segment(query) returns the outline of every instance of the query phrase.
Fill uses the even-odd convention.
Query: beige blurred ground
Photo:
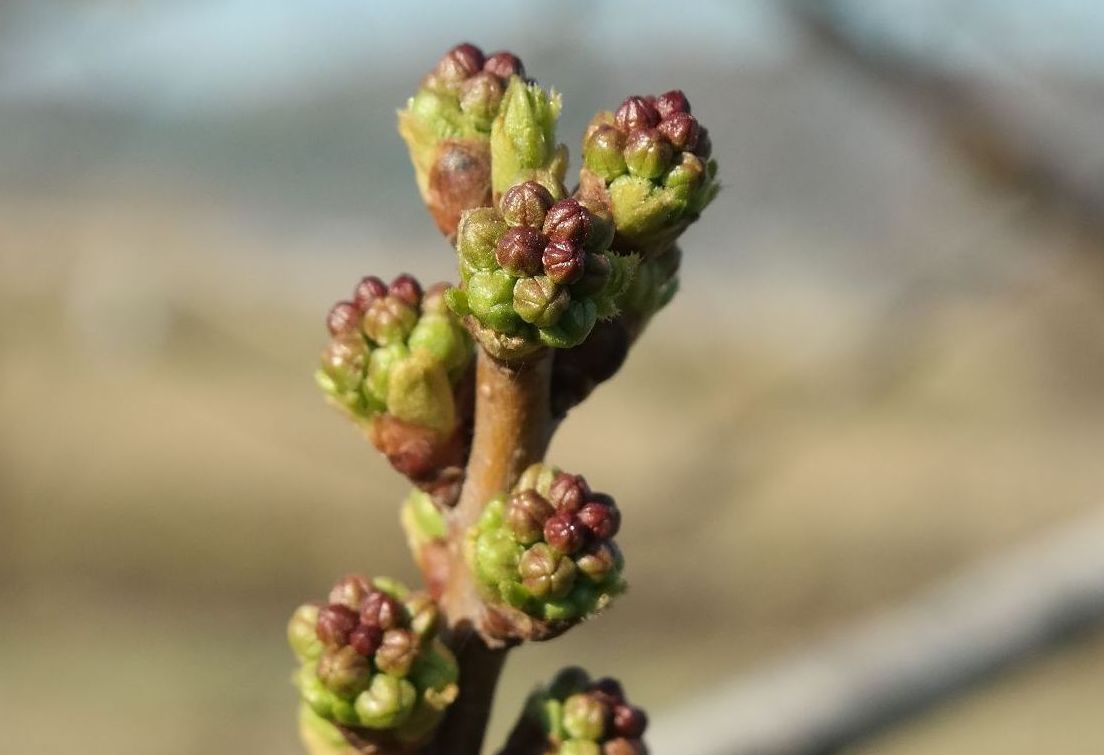
[[[404,485],[317,395],[309,375],[322,340],[319,314],[292,293],[304,279],[334,281],[334,299],[364,266],[305,255],[298,242],[240,226],[216,205],[171,203],[126,191],[55,200],[10,194],[0,200],[0,578],[0,720],[5,752],[171,755],[244,752],[295,753],[290,665],[281,630],[289,610],[347,570],[370,570],[413,579],[394,513]],[[986,230],[981,242],[1001,251],[987,274],[880,308],[859,308],[831,287],[762,288],[734,280],[722,293],[685,294],[657,321],[620,376],[569,418],[551,450],[555,462],[585,471],[596,486],[616,493],[626,512],[623,542],[632,589],[609,614],[554,643],[521,649],[510,659],[496,712],[495,734],[501,734],[528,685],[569,661],[622,677],[635,697],[659,716],[671,702],[908,596],[923,585],[1098,503],[1104,487],[1104,262],[1044,222],[1014,214]],[[865,755],[1099,753],[1104,745],[1097,709],[1104,689],[1104,636],[1097,635],[1023,668],[853,751]],[[414,270],[428,278],[449,274],[444,247],[438,268]],[[366,259],[398,258],[403,249],[363,250]]]

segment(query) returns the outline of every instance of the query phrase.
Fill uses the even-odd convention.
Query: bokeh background
[[[656,321],[620,375],[571,416],[554,443],[551,458],[619,496],[632,589],[613,611],[556,642],[517,650],[506,669],[491,739],[498,740],[531,684],[568,662],[619,675],[657,719],[693,695],[906,600],[929,584],[1101,504],[1104,471],[1104,10],[1094,0],[889,0],[817,4],[821,28],[793,4],[762,1],[486,3],[220,0],[7,0],[0,7],[0,751],[137,755],[298,752],[283,626],[291,609],[348,570],[415,578],[395,518],[405,485],[319,396],[311,381],[327,308],[366,273],[448,279],[454,262],[419,201],[393,115],[443,50],[460,40],[518,51],[532,75],[566,93],[560,136],[574,152],[588,116],[628,95],[683,87],[712,135],[725,189],[701,223],[686,234],[683,292]],[[1104,633],[1091,633],[847,750],[854,755],[1104,753]]]

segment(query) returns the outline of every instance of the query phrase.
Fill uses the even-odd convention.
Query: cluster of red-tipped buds
[[[403,474],[432,490],[453,489],[467,453],[473,346],[467,333],[444,302],[445,284],[438,284],[425,292],[413,277],[403,274],[387,285],[374,276],[364,277],[356,287],[351,300],[338,302],[330,311],[326,321],[331,337],[315,378],[329,399],[364,426],[373,442]]]
[[[453,656],[437,638],[438,617],[436,605],[425,593],[411,593],[393,581],[350,576],[339,581],[331,591],[326,606],[309,604],[299,607],[288,626],[289,642],[302,664],[297,680],[303,701],[315,718],[311,719],[317,730],[321,721],[350,730],[349,734],[410,744],[421,741],[433,729],[456,696],[458,671]]]
[[[499,755],[646,755],[647,749],[642,738],[647,726],[647,717],[643,710],[630,704],[627,700],[619,682],[609,677],[592,681],[582,668],[572,667],[561,671],[547,687],[540,688],[530,695],[522,716]]]
[[[588,336],[598,318],[616,313],[615,299],[627,288],[636,261],[604,253],[612,237],[612,226],[573,197],[556,201],[546,187],[534,180],[514,185],[503,194],[498,212],[488,207],[465,212],[458,233],[457,245],[463,287],[448,292],[449,304],[460,314],[474,318],[476,335],[487,350],[501,358],[519,356],[545,345],[561,348],[576,346]]]
[[[658,96],[633,96],[626,99],[614,113],[600,112],[587,128],[583,143],[584,170],[581,175],[580,194],[608,206],[618,230],[613,247],[620,251],[636,251],[648,256],[669,246],[715,196],[717,189],[714,179],[716,164],[710,159],[711,145],[709,135],[692,114],[689,102],[681,91],[673,90]]]
[[[491,163],[489,142],[492,125],[500,110],[507,87],[514,77],[524,82],[524,68],[519,58],[510,52],[500,51],[487,56],[475,45],[464,43],[449,50],[422,82],[418,91],[399,115],[399,130],[408,145],[422,196],[442,232],[452,237],[462,210],[491,204]]]
[[[515,609],[539,621],[538,625],[526,621],[520,634],[540,638],[557,634],[575,622],[601,610],[624,588],[622,555],[612,539],[619,532],[621,513],[610,496],[592,491],[583,476],[564,473],[549,465],[535,464],[525,471],[510,495],[502,495],[489,502],[467,539],[467,555],[477,580],[490,604]]]

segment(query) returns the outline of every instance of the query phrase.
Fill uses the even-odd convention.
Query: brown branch
[[[497,681],[508,650],[505,643],[485,639],[481,633],[488,616],[463,554],[466,531],[477,521],[486,503],[495,495],[509,489],[527,466],[542,459],[551,436],[550,391],[552,352],[544,349],[526,361],[508,364],[495,359],[480,348],[478,355],[474,433],[464,486],[457,506],[449,513],[448,582],[439,600],[449,625],[449,642],[460,664],[460,695],[435,735],[435,742],[424,751],[429,755],[479,755]]]

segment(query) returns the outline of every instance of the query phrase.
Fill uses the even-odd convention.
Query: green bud
[[[364,371],[370,352],[369,348],[358,334],[333,339],[323,352],[321,370],[335,393],[355,391],[363,377]]]
[[[590,686],[590,676],[584,669],[575,666],[565,668],[558,672],[549,685],[548,693],[552,698],[563,700],[575,694],[585,691]]]
[[[334,706],[337,696],[327,688],[313,672],[310,666],[304,666],[298,675],[297,680],[301,698],[311,709],[317,715],[326,719],[332,719]]]
[[[407,345],[413,354],[423,353],[440,363],[446,370],[451,379],[457,379],[469,363],[472,355],[470,337],[450,315],[432,314],[423,314],[407,340]]]
[[[376,666],[382,673],[397,677],[406,677],[416,657],[419,643],[417,637],[412,631],[404,629],[388,629],[383,635],[382,643],[376,652],[374,658]]]
[[[388,399],[390,378],[392,369],[410,356],[409,349],[401,343],[396,343],[373,351],[369,360],[367,375],[364,382],[364,390],[367,395],[382,406],[386,406]]]
[[[597,320],[597,307],[594,301],[586,300],[577,300],[572,302],[553,327],[542,328],[539,332],[541,342],[555,348],[571,348],[583,342],[589,334]]]
[[[560,554],[545,543],[537,543],[527,550],[521,557],[518,568],[524,586],[535,598],[565,598],[574,585],[576,570],[575,564],[568,558]]]
[[[409,717],[415,706],[417,698],[417,690],[409,681],[384,674],[377,674],[372,677],[370,686],[356,697],[355,709],[360,725],[375,729],[387,729],[399,726]]]
[[[579,570],[592,582],[598,584],[603,582],[612,574],[620,569],[620,555],[613,543],[601,542],[590,547],[577,557],[576,564]]]
[[[631,133],[625,146],[624,159],[631,174],[650,180],[660,178],[667,170],[673,157],[673,146],[655,129],[640,129]]]
[[[476,544],[476,560],[479,574],[485,583],[496,586],[501,582],[518,580],[517,568],[523,548],[514,541],[507,532],[500,530],[492,530],[479,535]]]
[[[564,728],[572,739],[598,741],[603,737],[606,726],[606,721],[611,713],[605,705],[593,695],[581,693],[567,698],[564,702]]]
[[[704,162],[697,156],[687,151],[680,154],[680,161],[669,171],[664,179],[664,185],[671,188],[684,187],[689,190],[699,187],[706,176],[706,168]]]
[[[300,735],[309,752],[313,755],[356,755],[355,751],[349,745],[343,734],[333,724],[317,715],[306,703],[301,703],[299,707],[299,725]]]
[[[513,305],[514,278],[501,269],[490,272],[480,272],[472,275],[467,287],[467,304],[473,314],[483,325],[496,331],[507,333],[516,333],[522,322],[515,312]]]
[[[288,624],[287,635],[290,646],[298,659],[302,662],[317,660],[322,653],[323,649],[322,643],[318,640],[315,627],[317,622],[319,609],[315,604],[305,604],[297,608]]]
[[[457,231],[457,246],[461,259],[477,270],[493,270],[496,265],[495,254],[496,244],[507,228],[506,222],[490,207],[469,210],[462,214]]]
[[[427,593],[417,593],[405,602],[405,607],[410,617],[410,628],[418,638],[422,639],[434,636],[438,630],[440,617],[438,608],[433,599]]]
[[[371,665],[367,658],[360,655],[349,645],[339,648],[327,650],[318,661],[317,674],[320,681],[330,690],[341,697],[352,698],[368,686],[372,672]]]
[[[571,296],[567,289],[559,287],[546,276],[535,276],[535,277],[519,279],[513,286],[513,309],[521,319],[540,328],[549,328],[555,325],[568,309],[571,303]]]
[[[547,186],[549,178],[556,188],[562,183],[567,158],[555,141],[555,126],[561,110],[561,98],[556,92],[547,93],[535,84],[529,84],[517,76],[511,78],[497,116],[491,128],[492,184],[495,196],[501,195],[512,185],[531,178],[541,180],[557,199],[560,193]]]
[[[400,420],[432,429],[444,434],[455,428],[457,420],[451,385],[443,365],[424,352],[419,351],[392,365],[388,387],[387,402],[388,412]]]
[[[628,168],[624,154],[625,144],[625,135],[612,125],[602,124],[591,131],[583,145],[583,161],[585,166],[603,179],[607,183],[627,172]]]
[[[535,491],[547,500],[553,483],[560,470],[554,466],[542,463],[534,463],[523,471],[515,487],[517,491],[531,490]]]
[[[396,296],[389,295],[374,300],[365,313],[362,322],[362,330],[374,342],[381,345],[390,345],[404,342],[418,321],[418,311],[409,304]]]

